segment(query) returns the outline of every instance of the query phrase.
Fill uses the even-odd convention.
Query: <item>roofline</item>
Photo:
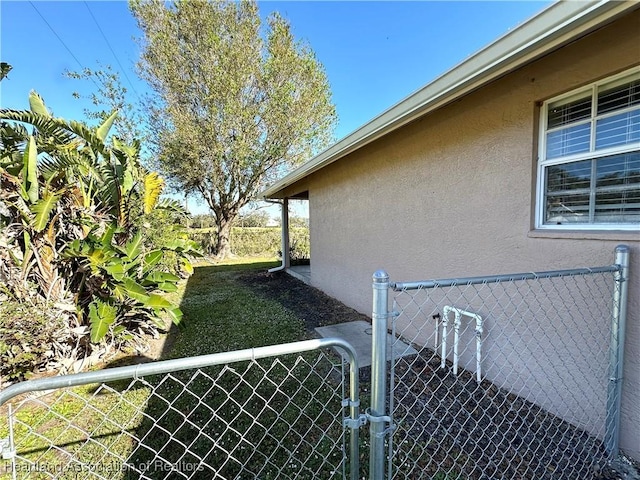
[[[621,14],[639,7],[640,3],[632,1],[597,0],[588,2],[558,1],[496,40],[382,113],[273,184],[259,195],[264,198],[280,198],[282,190],[358,149],[403,126],[522,66],[610,21]]]

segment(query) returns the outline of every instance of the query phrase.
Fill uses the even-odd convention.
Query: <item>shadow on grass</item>
[[[188,370],[150,377],[141,380],[151,391],[135,435],[136,442],[130,455],[122,478],[129,480],[141,478],[162,479],[260,478],[265,479],[294,478],[340,478],[343,470],[342,384],[335,380],[336,359],[328,352],[311,352],[302,356],[294,355]],[[260,296],[236,280],[243,271],[274,267],[278,262],[253,262],[240,264],[199,266],[188,280],[180,303],[186,322],[185,328],[170,333],[175,340],[170,351],[163,352],[163,358],[178,358],[297,341],[305,336],[304,322],[277,302]]]

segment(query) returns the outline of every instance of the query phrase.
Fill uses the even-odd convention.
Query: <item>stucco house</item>
[[[382,267],[396,280],[457,277],[525,271],[538,271],[612,264],[615,245],[628,244],[631,257],[620,447],[640,461],[640,2],[587,1],[555,3],[378,116],[272,185],[261,194],[268,199],[305,199],[309,201],[311,246],[310,284],[363,313],[371,314],[371,275]]]

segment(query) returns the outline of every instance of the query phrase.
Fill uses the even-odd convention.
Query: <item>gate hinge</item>
[[[360,405],[360,400],[352,400],[348,398],[346,398],[342,400],[341,405],[343,407],[359,407]]]
[[[1,458],[4,460],[8,460],[14,458],[16,453],[14,448],[13,451],[10,447],[10,443],[9,438],[3,438],[1,439],[0,440],[0,448]]]
[[[366,414],[360,414],[358,418],[355,419],[347,417],[343,419],[343,425],[345,428],[356,429],[366,424],[368,418]]]

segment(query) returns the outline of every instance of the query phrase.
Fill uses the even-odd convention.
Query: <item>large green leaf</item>
[[[129,296],[123,284],[114,284],[111,293],[114,299],[118,300],[120,302],[125,302]]]
[[[90,334],[90,339],[92,343],[99,343],[104,337],[108,331],[110,326],[114,323],[117,317],[117,307],[99,299],[95,299],[89,306]]]
[[[107,158],[108,156],[108,150],[107,146],[102,139],[99,138],[96,131],[87,127],[84,123],[72,120],[72,121],[67,122],[66,126],[69,132],[71,132],[82,139],[86,144],[87,147],[91,150],[93,155],[101,155]]]
[[[118,261],[104,267],[105,271],[110,275],[117,281],[121,281],[125,278],[126,268],[124,264],[120,261]]]
[[[141,285],[137,283],[133,280],[129,278],[125,278],[123,282],[126,293],[132,298],[144,304],[150,301],[150,297],[146,289]]]
[[[121,183],[122,195],[125,196],[132,190],[135,185],[134,175],[132,169],[128,166],[124,171],[122,175]]]
[[[96,135],[103,143],[113,123],[117,116],[118,112],[114,111],[96,131]]]
[[[38,153],[35,139],[33,135],[31,135],[24,152],[23,159],[23,181],[24,193],[26,193],[25,200],[28,200],[33,203],[37,202],[39,195],[38,186],[37,157]]]
[[[96,248],[89,251],[86,257],[89,261],[93,267],[102,267],[113,259],[114,255],[113,252],[100,248]]]
[[[65,253],[66,256],[75,257],[83,254],[88,252],[87,251],[83,252],[83,250],[88,246],[83,242],[79,239],[75,239],[69,243]]]
[[[141,146],[139,140],[135,139],[133,141],[131,144],[126,144],[122,141],[115,137],[114,136],[113,143],[114,155],[117,157],[121,164],[127,163],[127,160],[132,160],[137,161],[139,156]]]
[[[182,258],[181,261],[182,267],[184,271],[190,275],[194,273],[194,269],[193,266],[190,261],[186,258]]]
[[[158,264],[163,257],[163,252],[160,250],[153,250],[144,256],[143,267],[143,274],[145,274],[149,271],[156,265]]]
[[[29,95],[30,110],[34,113],[47,117],[51,117],[51,113],[49,111],[46,107],[42,98],[38,93],[32,90]]]
[[[115,233],[119,232],[119,230],[114,223],[107,225],[104,233],[101,238],[101,243],[104,248],[111,248],[112,244],[112,240]]]
[[[157,294],[150,294],[147,301],[143,302],[145,306],[155,309],[167,309],[174,308],[173,304],[161,296]]]
[[[178,289],[177,285],[175,283],[171,282],[162,282],[157,285],[157,288],[164,291],[168,293],[177,291]]]
[[[63,119],[59,118],[53,118],[49,116],[43,115],[27,110],[22,110],[0,109],[0,118],[4,120],[10,120],[30,124],[37,128],[40,133],[48,137],[53,137],[59,145],[70,145],[75,139],[77,134],[71,128],[70,124]]]
[[[167,272],[155,271],[148,274],[145,278],[145,280],[155,283],[171,282],[176,283],[181,279],[177,276]]]
[[[41,232],[47,226],[51,212],[55,207],[61,196],[60,194],[56,194],[49,191],[45,191],[42,198],[31,207],[31,211],[36,214],[32,224],[33,228],[38,232]]]
[[[142,233],[138,232],[132,239],[127,242],[124,249],[127,256],[130,260],[134,260],[141,254],[142,250],[143,242]]]
[[[176,307],[172,307],[174,308],[167,309],[166,311],[169,315],[171,318],[173,323],[178,326],[182,327],[184,324],[183,320],[182,322],[183,314],[183,313],[180,308]]]
[[[32,246],[31,241],[31,236],[26,228],[23,232],[24,251],[22,259],[22,264],[23,272],[26,272],[28,264],[33,254]]]
[[[177,201],[173,199],[166,199],[166,198],[158,201],[154,208],[160,209],[169,211],[184,215],[186,211],[182,205]]]

